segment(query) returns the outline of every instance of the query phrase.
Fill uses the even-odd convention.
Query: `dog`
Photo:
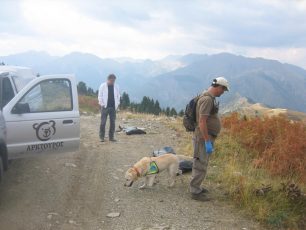
[[[146,187],[146,186],[151,187],[153,186],[156,175],[162,171],[167,170],[169,175],[169,187],[173,187],[175,183],[176,176],[181,173],[179,169],[179,161],[187,159],[190,160],[191,158],[186,156],[180,155],[169,154],[165,154],[157,157],[144,157],[136,163],[130,168],[126,171],[125,176],[126,181],[124,186],[131,187],[136,180],[141,177],[145,177],[145,183],[138,188],[142,189]]]

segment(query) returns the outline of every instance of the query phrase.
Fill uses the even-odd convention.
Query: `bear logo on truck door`
[[[56,129],[55,125],[56,125],[55,121],[51,120],[48,122],[37,123],[33,124],[33,129],[37,130],[36,131],[36,135],[38,139],[42,141],[46,141],[50,139],[52,135],[54,135],[56,133]]]

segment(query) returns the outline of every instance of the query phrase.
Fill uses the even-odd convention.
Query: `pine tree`
[[[146,109],[148,104],[148,101],[146,96],[144,96],[139,106],[139,112],[144,113],[146,113]]]
[[[170,112],[170,116],[177,116],[177,110],[176,112],[175,108],[172,108]]]
[[[184,110],[183,109],[181,110],[180,111],[178,115],[181,117],[185,116],[184,115]]]
[[[78,94],[82,95],[86,95],[87,93],[87,87],[85,83],[81,81],[80,81],[77,86],[78,92]]]
[[[131,102],[130,104],[130,108],[131,112],[136,112],[136,103]]]
[[[94,90],[90,87],[89,88],[88,86],[86,95],[90,96],[94,96],[95,94]]]
[[[154,115],[158,115],[162,112],[161,111],[160,105],[158,100],[156,100],[154,106],[154,113],[153,111]]]
[[[167,107],[165,112],[166,116],[170,116],[170,107]]]
[[[147,96],[143,97],[141,102],[140,103],[130,102],[130,100],[129,95],[125,92],[123,92],[120,102],[121,109],[130,109],[130,111],[140,113],[152,114],[157,115],[164,114],[168,116],[174,116],[178,114],[174,108],[167,107],[167,109],[161,108],[160,105],[159,101],[157,100],[154,101],[154,99]]]
[[[155,106],[154,99],[150,99],[149,104],[149,106],[148,113],[153,114],[154,114]]]
[[[121,109],[125,109],[129,108],[131,104],[130,101],[129,95],[125,92],[123,92],[122,97],[120,99],[120,107]]]

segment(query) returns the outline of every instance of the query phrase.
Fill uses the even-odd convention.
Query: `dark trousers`
[[[116,112],[115,108],[104,108],[104,106],[101,110],[101,119],[100,130],[99,135],[101,139],[104,139],[105,135],[105,130],[108,114],[110,118],[109,138],[109,139],[113,139],[114,138],[115,128]]]

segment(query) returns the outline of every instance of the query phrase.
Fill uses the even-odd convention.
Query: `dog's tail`
[[[179,160],[180,161],[187,160],[188,161],[192,161],[193,159],[193,157],[182,155],[176,155]]]

